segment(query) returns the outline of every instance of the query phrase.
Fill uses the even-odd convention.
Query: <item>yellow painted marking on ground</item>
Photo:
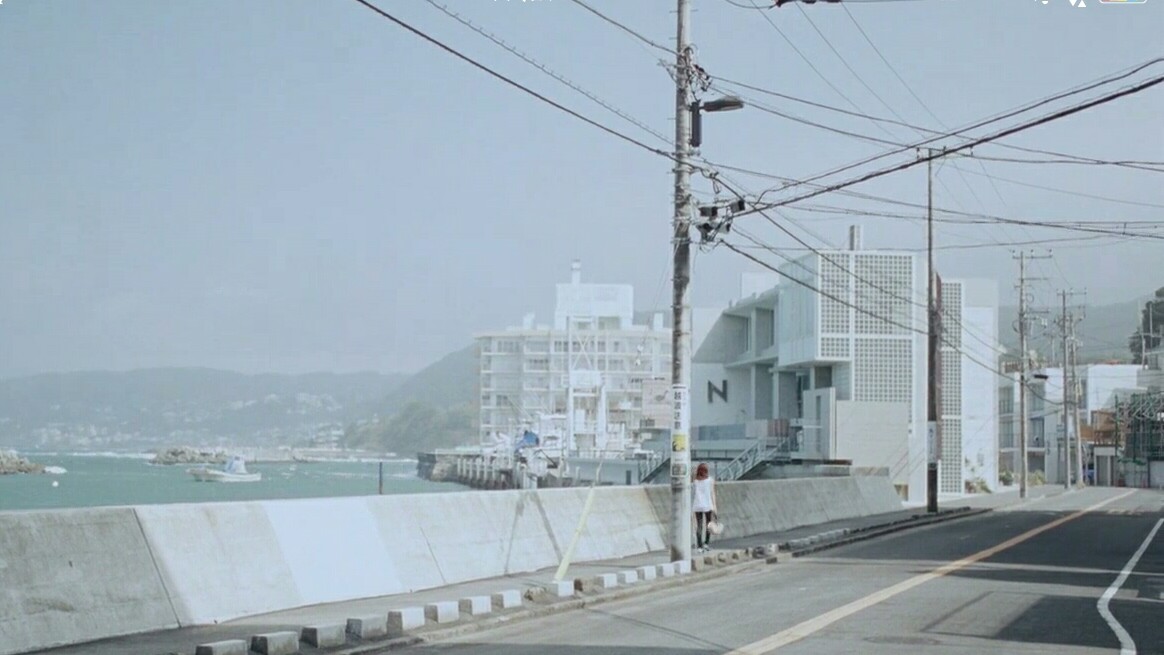
[[[731,651],[725,655],[763,655],[806,638],[840,620],[901,594],[927,582],[964,568],[1031,539],[1036,536],[1133,494],[1136,490],[1131,490],[1064,517],[1057,519],[967,557],[947,564],[873,593],[765,638]]]

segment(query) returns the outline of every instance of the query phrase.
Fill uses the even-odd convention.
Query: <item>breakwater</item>
[[[557,565],[578,525],[588,488],[551,489],[164,505],[0,513],[0,643],[0,655],[6,655],[127,634],[217,622],[294,607],[407,592]],[[832,520],[900,510],[901,502],[884,476],[720,483],[718,494],[726,538],[779,530]],[[575,551],[575,561],[601,560],[665,549],[671,495],[668,487],[597,487],[594,505]]]

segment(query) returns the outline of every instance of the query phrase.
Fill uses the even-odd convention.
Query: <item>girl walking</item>
[[[705,552],[710,550],[710,533],[709,524],[714,518],[716,510],[716,498],[714,480],[709,474],[707,463],[700,463],[697,468],[692,486],[693,495],[692,506],[696,521],[697,552]]]

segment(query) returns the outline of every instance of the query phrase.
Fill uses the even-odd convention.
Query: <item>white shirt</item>
[[[692,507],[692,511],[697,512],[705,512],[714,510],[712,493],[713,485],[713,479],[709,477],[706,479],[693,481],[692,486],[693,496]]]

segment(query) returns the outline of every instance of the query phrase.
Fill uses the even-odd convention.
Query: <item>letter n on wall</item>
[[[714,403],[714,396],[718,396],[725,404],[728,400],[728,381],[724,379],[721,387],[717,388],[712,381],[708,381],[707,386],[707,399],[709,404]]]

